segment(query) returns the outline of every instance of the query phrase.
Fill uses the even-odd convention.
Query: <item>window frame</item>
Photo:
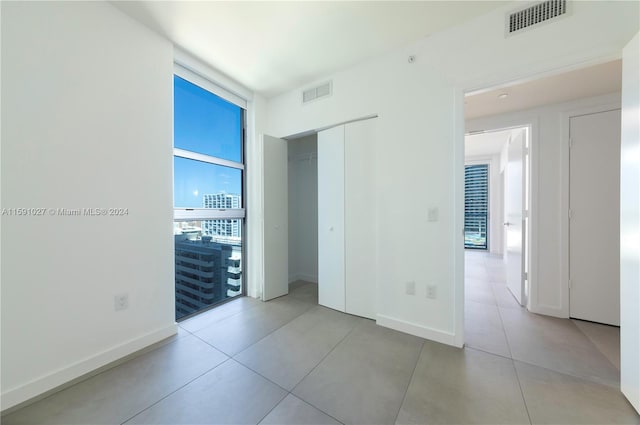
[[[247,184],[246,169],[248,100],[224,88],[198,73],[193,71],[178,63],[174,63],[174,71],[171,80],[176,76],[233,104],[241,109],[241,128],[240,137],[241,149],[240,154],[241,162],[234,161],[183,149],[173,146],[172,153],[173,158],[178,157],[231,168],[241,170],[241,208],[198,208],[176,207],[173,203],[173,223],[188,221],[219,220],[240,220],[241,248],[241,259],[242,269],[240,277],[241,291],[239,295],[224,299],[206,308],[181,317],[178,322],[232,300],[240,296],[246,296],[248,291],[246,273],[248,263],[247,258],[247,201],[246,197],[247,191]],[[175,198],[175,169],[174,171],[173,189]]]
[[[241,157],[242,163],[179,148],[173,147],[173,158],[178,157],[241,170],[242,174],[241,189],[241,208],[235,209],[211,208],[198,208],[176,207],[174,202],[173,208],[174,212],[174,221],[191,221],[225,219],[243,219],[242,234],[244,235],[246,215],[246,169],[245,165],[246,157],[246,127],[247,101],[239,96],[225,89],[196,73],[174,62],[174,75],[235,105],[241,109]]]
[[[476,162],[464,163],[464,170],[465,174],[464,181],[465,188],[464,201],[465,206],[464,217],[464,222],[463,229],[465,237],[464,244],[464,249],[489,251],[489,244],[490,206],[491,163],[487,161],[480,161]],[[466,191],[467,181],[467,167],[485,167],[485,179],[486,177],[485,192],[486,201],[485,210],[485,231],[484,246],[467,245],[466,241],[467,205],[467,195]]]

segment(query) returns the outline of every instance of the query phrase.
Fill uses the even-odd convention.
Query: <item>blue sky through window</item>
[[[242,162],[242,109],[199,87],[177,76],[174,76],[174,147],[237,162]],[[174,206],[180,208],[202,208],[204,194],[217,193],[241,194],[242,175],[240,170],[181,158],[174,158]]]
[[[241,170],[178,157],[174,157],[174,206],[178,208],[203,208],[203,195],[223,192],[229,194],[241,195],[242,177]]]

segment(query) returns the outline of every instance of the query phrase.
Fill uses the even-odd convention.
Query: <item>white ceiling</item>
[[[267,1],[250,2],[240,1],[112,1],[114,6],[168,38],[175,44],[249,88],[268,96],[292,89],[390,50],[485,13],[505,3],[500,1],[291,1],[287,2]]]
[[[621,59],[601,64],[539,79],[519,84],[484,91],[478,94],[470,95],[465,98],[465,118],[470,119],[532,108],[539,106],[569,101],[582,98],[607,94],[621,91],[621,84],[622,76]],[[504,92],[508,97],[501,99],[497,97]]]
[[[508,140],[512,133],[518,129],[510,129],[508,130],[504,130],[468,135],[465,136],[465,158],[471,157],[490,156],[500,153],[503,146]]]

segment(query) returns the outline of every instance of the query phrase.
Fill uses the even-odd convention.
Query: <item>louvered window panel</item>
[[[465,248],[476,249],[487,249],[488,245],[488,197],[488,165],[484,164],[482,165],[469,165],[465,166],[465,220],[464,224]]]

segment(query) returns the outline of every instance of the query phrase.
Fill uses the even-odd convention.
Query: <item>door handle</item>
[[[508,222],[504,222],[503,225],[506,226],[510,226],[510,223]]]

